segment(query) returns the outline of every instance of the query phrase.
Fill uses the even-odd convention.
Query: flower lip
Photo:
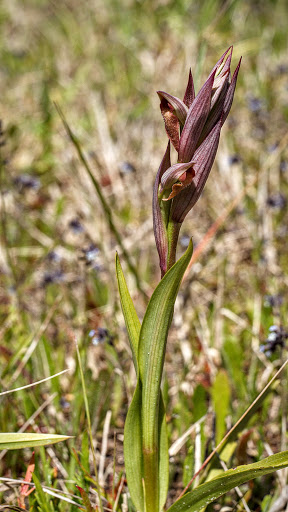
[[[195,162],[193,161],[186,163],[178,163],[173,165],[166,170],[163,174],[161,179],[160,190],[160,195],[166,190],[172,189],[168,197],[162,199],[165,201],[168,201],[177,195],[183,189],[190,185],[195,175],[195,171],[193,167]]]
[[[187,116],[188,108],[183,101],[182,101],[178,98],[167,93],[163,91],[157,91],[157,93],[159,97],[161,102],[163,102],[163,99],[167,101],[173,108],[178,119],[181,125],[183,126],[185,122]]]
[[[179,127],[180,129],[179,121],[177,117],[174,112],[174,108],[164,96],[160,97],[161,102],[160,100],[160,108],[161,112],[164,122],[167,135],[173,146],[178,153],[179,150],[179,139],[180,141],[179,132]],[[159,90],[158,95],[162,92]]]

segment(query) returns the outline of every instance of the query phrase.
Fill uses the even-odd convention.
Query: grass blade
[[[115,225],[113,217],[113,213],[103,194],[100,186],[94,175],[91,170],[87,160],[83,152],[80,144],[76,137],[72,131],[59,105],[55,103],[55,106],[64,126],[67,134],[70,140],[74,146],[78,154],[78,156],[91,180],[95,189],[97,195],[99,199],[104,212],[105,217],[107,221],[109,227],[121,249],[124,257],[131,272],[134,276],[138,290],[146,297],[146,294],[142,288],[137,269],[132,262],[129,254],[123,245],[121,236]]]
[[[84,403],[87,422],[87,427],[90,443],[92,454],[94,469],[96,483],[96,487],[98,495],[100,507],[101,512],[103,512],[103,506],[101,496],[101,491],[98,478],[98,473],[96,461],[96,456],[93,441],[90,413],[89,408],[87,395],[85,382],[83,370],[81,360],[78,344],[75,337],[75,342],[76,348],[77,358],[79,366],[83,396]]]
[[[43,490],[40,482],[35,474],[33,474],[33,481],[35,485],[37,502],[41,507],[40,511],[45,512],[52,512],[54,508],[51,507],[51,504],[47,496],[44,492]]]

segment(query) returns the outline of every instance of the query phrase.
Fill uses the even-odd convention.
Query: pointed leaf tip
[[[136,373],[138,372],[138,365],[137,361],[138,353],[138,346],[140,329],[141,325],[135,308],[127,286],[118,254],[116,252],[116,273],[121,305],[129,340],[132,353],[133,360]]]
[[[16,449],[48,445],[53,444],[67,440],[71,438],[71,436],[60,435],[54,434],[47,434],[25,433],[0,433],[0,449]]]

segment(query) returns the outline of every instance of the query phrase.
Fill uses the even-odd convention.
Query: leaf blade
[[[167,497],[169,485],[169,471],[168,436],[166,420],[166,413],[163,398],[161,391],[159,410],[159,417],[158,428],[160,433],[159,448],[159,508],[161,511],[165,504]]]
[[[142,436],[141,410],[142,408],[142,397],[141,382],[139,378],[138,379],[132,401],[128,410],[124,430],[124,454],[126,475],[130,494],[133,502],[139,512],[144,512],[144,497],[142,480],[144,476],[143,467]]]
[[[197,512],[203,507],[214,501],[221,496],[230,490],[248,481],[284,468],[288,466],[288,450],[268,457],[255,463],[243,466],[238,466],[237,468],[228,470],[225,473],[206,483],[201,485],[194,490],[185,495],[171,506],[166,512]]]
[[[142,429],[144,461],[145,488],[147,504],[147,509],[151,512],[160,508],[159,495],[163,498],[164,491],[159,491],[159,461],[158,457],[159,443],[159,418],[160,390],[167,338],[173,315],[175,302],[182,278],[191,258],[193,250],[192,241],[183,255],[164,276],[153,293],[148,305],[143,321],[140,333],[138,361],[140,378],[142,382]],[[165,476],[161,475],[161,487]]]
[[[138,316],[131,297],[129,292],[120,261],[118,254],[116,252],[116,272],[118,287],[120,298],[121,306],[130,343],[134,365],[137,374],[138,368],[137,360],[138,358],[138,345],[141,326]]]
[[[25,433],[0,433],[0,450],[5,449],[18,449],[30,447],[42,446],[64,441],[72,437],[68,436],[53,434],[47,434]]]

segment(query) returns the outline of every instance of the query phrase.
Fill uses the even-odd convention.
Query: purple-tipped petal
[[[160,267],[162,276],[164,275],[167,269],[167,256],[168,244],[167,239],[166,230],[160,208],[158,196],[159,187],[161,179],[165,171],[171,166],[170,155],[170,142],[168,142],[167,148],[157,173],[154,185],[153,192],[152,210],[153,212],[153,227],[157,250],[158,251]]]
[[[212,90],[211,109],[212,110],[215,104],[218,102],[219,98],[226,94],[228,86],[231,80],[230,72],[230,68],[232,56],[232,50],[226,60],[220,67],[220,70],[218,69],[215,76]]]
[[[157,91],[157,93],[159,97],[161,102],[162,102],[163,98],[172,106],[179,121],[182,126],[184,125],[187,115],[188,109],[184,102],[183,102],[178,98],[167,93],[163,91]]]
[[[164,121],[166,132],[172,144],[178,153],[179,150],[179,131],[180,127],[178,119],[174,112],[174,108],[170,104],[163,96],[160,103],[160,108]]]
[[[198,200],[201,194],[210,173],[216,154],[218,147],[222,122],[222,117],[218,122],[203,142],[195,152],[193,159],[196,163],[194,164],[195,176],[191,184],[173,199],[171,214],[172,220],[181,224],[188,213]]]
[[[231,50],[231,55],[232,57],[233,47],[234,46],[230,46],[224,53],[217,62],[211,71],[208,78],[216,71],[217,71],[219,67],[220,67],[224,60],[228,52]]]
[[[166,170],[161,179],[161,191],[169,189],[172,187],[172,190],[169,197],[162,199],[167,201],[171,199],[176,196],[179,192],[191,184],[192,180],[195,176],[195,172],[193,168],[194,161],[180,164],[175,164]]]
[[[190,67],[188,81],[185,93],[183,100],[184,103],[189,109],[192,104],[195,98],[195,92],[193,79],[191,69]]]
[[[237,77],[239,71],[240,63],[238,65],[234,73],[232,82],[230,78],[230,66],[232,53],[230,54],[227,59],[221,72],[214,80],[213,89],[214,89],[216,83],[218,87],[217,91],[214,92],[211,103],[211,109],[197,145],[200,146],[209,133],[221,117],[222,115],[222,124],[227,117],[231,107],[233,100]]]
[[[230,111],[233,101],[237,80],[238,75],[242,59],[242,57],[241,57],[237,66],[235,70],[230,84],[227,92],[224,104],[222,121],[222,125],[223,125]]]
[[[223,91],[224,89],[224,94],[226,94],[230,80],[230,70],[226,70],[226,71],[223,75],[221,74],[217,77],[214,80],[212,91],[211,107],[211,111],[213,109],[214,105],[218,102],[219,98],[223,95]]]
[[[228,55],[223,67],[220,73],[218,74],[221,76],[223,76],[230,72],[230,69],[232,57],[232,49],[229,55]]]
[[[191,161],[194,152],[199,138],[210,111],[212,87],[216,70],[214,71],[202,87],[188,111],[186,120],[180,139],[178,159],[180,163]]]
[[[197,147],[199,147],[210,132],[217,123],[223,114],[224,105],[229,85],[227,79],[219,90],[219,94],[216,101],[211,109],[208,117],[205,124],[198,142]],[[213,98],[211,104],[212,106]]]

